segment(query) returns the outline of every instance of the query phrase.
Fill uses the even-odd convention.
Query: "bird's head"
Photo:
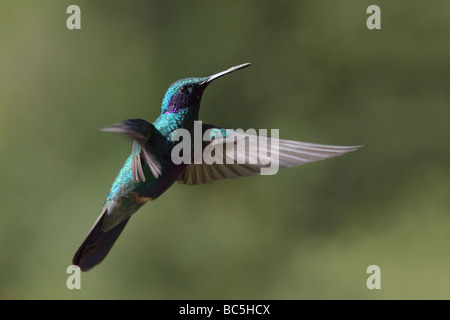
[[[179,80],[172,84],[167,91],[164,97],[162,105],[162,114],[176,113],[190,109],[198,110],[201,102],[202,95],[207,86],[213,81],[218,78],[235,71],[246,67],[250,65],[250,63],[246,63],[231,68],[208,77],[190,78]]]

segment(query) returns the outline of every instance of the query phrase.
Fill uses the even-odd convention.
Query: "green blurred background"
[[[450,1],[236,1],[62,1],[0,0],[0,202],[0,299],[449,299],[450,149],[450,34]],[[282,138],[328,144],[346,145],[365,144],[361,150],[338,158],[281,171],[277,175],[219,182],[193,188],[177,184],[157,200],[144,206],[133,218],[105,262],[82,276],[81,290],[66,289],[66,270],[74,253],[96,219],[116,174],[131,150],[130,142],[118,136],[99,132],[98,128],[129,118],[142,118],[152,121],[158,116],[164,92],[173,81],[190,76],[205,76],[244,62],[253,62],[251,67],[216,81],[204,94],[200,116],[203,121],[232,128],[278,128]],[[66,8],[72,3],[81,6],[81,31],[66,29]],[[366,9],[371,3],[381,6],[381,30],[366,29]],[[366,268],[373,264],[381,267],[381,290],[366,289]]]

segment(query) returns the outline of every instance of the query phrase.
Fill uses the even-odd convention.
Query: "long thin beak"
[[[226,70],[213,75],[207,78],[202,84],[208,84],[210,83],[216,79],[221,77],[225,75],[233,72],[247,67],[251,65],[251,63],[245,63],[240,65],[232,67]]]

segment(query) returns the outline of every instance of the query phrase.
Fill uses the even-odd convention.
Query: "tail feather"
[[[82,271],[88,271],[101,262],[107,255],[117,239],[126,225],[129,219],[122,222],[107,232],[102,232],[101,227],[102,223],[107,210],[106,208],[99,217],[87,236],[75,254],[72,260],[73,265],[79,266]]]

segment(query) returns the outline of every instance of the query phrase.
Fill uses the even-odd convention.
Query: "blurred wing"
[[[299,166],[308,163],[338,156],[357,149],[361,146],[338,146],[317,144],[259,136],[203,124],[203,133],[209,132],[210,141],[203,141],[203,152],[207,148],[213,151],[205,153],[201,164],[188,164],[183,172],[178,178],[177,182],[189,185],[199,185],[229,178],[233,179],[261,174],[263,170],[271,168],[279,168]]]
[[[161,175],[161,165],[154,154],[148,151],[147,148],[143,147],[140,141],[134,140],[132,150],[133,157],[132,160],[132,176],[134,182],[139,182],[139,180],[146,181],[142,166],[141,158],[143,158],[149,167],[154,177],[157,178]]]
[[[141,152],[142,154],[141,145],[135,140],[133,140],[132,155],[133,153],[132,162],[132,178],[133,182],[137,182],[141,179],[144,183],[146,180],[143,170],[141,160]]]
[[[161,165],[156,157],[152,152],[147,149],[145,145],[147,141],[145,137],[132,126],[134,120],[129,120],[114,125],[106,128],[102,128],[102,131],[108,132],[112,132],[121,134],[133,139],[132,154],[132,178],[134,182],[138,182],[141,180],[145,183],[146,179],[142,166],[141,158],[145,161],[149,167],[154,177],[157,178],[161,175],[162,170]],[[149,123],[147,124],[150,128],[154,129],[153,125]]]

